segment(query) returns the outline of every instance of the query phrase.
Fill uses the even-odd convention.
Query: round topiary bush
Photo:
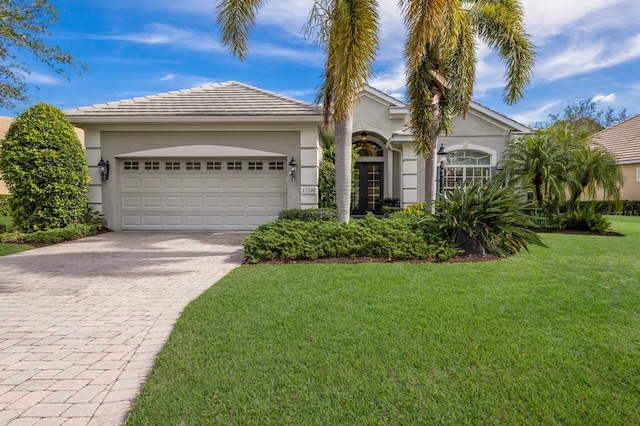
[[[73,224],[82,223],[87,210],[87,190],[89,179],[84,149],[79,140],[72,125],[61,110],[50,105],[40,103],[28,109],[12,123],[1,146],[0,155],[0,170],[11,194],[10,200],[11,210],[15,225],[23,231],[34,231],[65,227]]]

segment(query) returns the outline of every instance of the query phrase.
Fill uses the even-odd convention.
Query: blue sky
[[[311,102],[314,101],[323,67],[323,55],[313,41],[305,39],[302,30],[313,0],[271,0],[262,8],[251,40],[249,57],[243,62],[232,56],[221,46],[219,29],[215,19],[216,0],[51,0],[59,12],[59,21],[52,28],[51,44],[57,44],[90,68],[79,77],[73,72],[69,74],[70,81],[26,56],[32,72],[27,80],[33,101],[43,101],[65,109],[194,87],[210,83],[235,80]],[[640,11],[640,0],[521,0],[525,10],[526,28],[536,46],[537,62],[533,78],[524,98],[517,105],[507,106],[502,102],[503,68],[486,46],[478,45],[478,68],[474,99],[484,105],[526,124],[548,119],[549,113],[561,113],[566,106],[578,101],[591,98],[602,108],[626,109],[629,115],[640,114],[640,26],[637,21]],[[381,44],[370,85],[402,99],[404,91],[404,74],[402,63],[404,33],[401,15],[396,0],[379,0]],[[15,110],[0,110],[0,114],[14,116],[29,105],[19,105]]]

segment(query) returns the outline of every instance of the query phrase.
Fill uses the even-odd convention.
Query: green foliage
[[[279,219],[284,220],[294,220],[307,222],[312,221],[337,221],[337,211],[334,209],[291,209],[282,211],[279,214]]]
[[[30,233],[23,233],[16,231],[0,234],[0,243],[18,243],[41,244],[53,244],[73,240],[80,238],[97,234],[99,228],[95,225],[83,224],[78,224],[59,229],[52,229],[44,231],[38,231]]]
[[[361,257],[384,258],[395,260],[414,259],[448,259],[458,254],[458,250],[449,242],[430,235],[428,240],[424,234],[425,225],[408,217],[398,217],[386,219],[377,219],[372,214],[363,219],[342,223],[331,221],[318,221],[306,222],[290,220],[280,220],[262,225],[244,241],[245,256],[252,263],[268,260],[313,260],[329,257],[341,257],[356,258]]]
[[[597,104],[591,99],[586,100],[581,100],[573,104],[569,105],[563,110],[563,114],[549,114],[549,119],[547,122],[537,123],[535,127],[540,128],[560,130],[576,135],[590,135],[616,124],[629,118],[625,109],[616,113],[611,107],[605,110],[597,110]]]
[[[406,210],[410,213],[415,214],[413,213],[422,215],[427,214],[426,206],[426,202],[417,202],[407,206]]]
[[[591,204],[585,207],[579,207],[563,215],[563,222],[562,220],[563,229],[596,232],[605,232],[611,229],[611,222],[603,215],[595,212],[595,205]]]
[[[560,201],[565,195],[565,183],[569,180],[568,167],[572,159],[554,139],[544,132],[539,131],[535,136],[527,136],[515,139],[511,141],[498,166],[500,171],[496,179],[505,181],[511,185],[520,185],[533,190],[538,207],[542,207],[545,199],[553,198]]]
[[[32,231],[62,228],[74,224],[82,223],[85,217],[87,202],[88,169],[83,148],[76,135],[73,127],[62,111],[52,106],[41,103],[28,109],[11,124],[0,152],[0,169],[11,194],[10,202],[11,210],[16,226],[25,231]]]
[[[335,147],[333,145],[324,149],[322,158],[319,165],[318,187],[319,193],[319,207],[336,209],[336,195],[335,180],[336,176],[335,159]]]
[[[0,194],[0,216],[7,216],[10,214],[9,209],[9,201],[10,195],[8,194]]]
[[[107,221],[103,214],[95,210],[93,207],[87,206],[87,208],[84,219],[83,223],[89,225],[95,225],[98,230],[106,228]]]
[[[530,229],[536,225],[526,210],[532,208],[531,204],[523,201],[524,197],[523,192],[509,186],[501,186],[499,182],[494,181],[485,186],[477,184],[470,186],[456,189],[443,193],[442,199],[436,202],[435,219],[444,233],[454,239],[459,248],[466,252],[481,253],[485,250],[490,253],[503,257],[517,252],[531,244],[544,246],[538,235]]]
[[[51,67],[58,73],[64,73],[64,68],[76,68],[87,69],[84,65],[76,63],[71,55],[63,51],[57,46],[50,46],[46,43],[51,35],[49,26],[55,23],[58,18],[56,9],[46,0],[14,0],[10,1],[2,1],[0,5],[0,20],[1,24],[0,39],[0,106],[11,108],[15,106],[14,101],[24,102],[28,100],[26,93],[27,87],[25,79],[30,73],[28,67],[19,57],[18,52],[27,53],[39,61]]]

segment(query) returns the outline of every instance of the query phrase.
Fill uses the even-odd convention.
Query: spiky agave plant
[[[490,253],[503,257],[516,253],[531,244],[547,247],[532,229],[536,227],[532,217],[526,212],[535,206],[528,202],[523,191],[509,186],[502,186],[500,182],[494,181],[484,185],[476,184],[462,187],[443,193],[441,199],[436,203],[434,216],[438,223],[440,230],[453,239],[458,247],[468,254],[482,254]]]

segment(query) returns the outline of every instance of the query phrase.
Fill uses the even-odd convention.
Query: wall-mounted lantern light
[[[288,164],[290,168],[289,174],[290,174],[292,182],[293,181],[295,181],[295,179],[297,171],[297,163],[293,155],[289,163]]]
[[[439,193],[442,193],[444,189],[444,167],[446,159],[446,157],[448,153],[445,149],[443,144],[441,144],[439,149],[437,153],[439,160],[440,158],[439,179]]]
[[[360,135],[361,137],[361,141],[362,143],[366,143],[367,141],[368,134],[364,131],[362,131]]]
[[[97,165],[98,166],[102,182],[106,182],[108,180],[109,176],[110,165],[108,160],[105,162],[102,157],[101,158]]]

